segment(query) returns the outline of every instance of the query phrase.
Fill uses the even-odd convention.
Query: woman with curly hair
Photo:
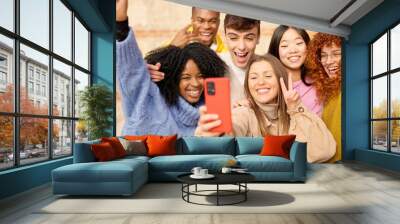
[[[341,159],[341,80],[342,76],[341,71],[341,39],[340,37],[322,33],[317,33],[309,44],[308,54],[306,61],[306,66],[308,70],[307,74],[313,81],[313,86],[315,86],[319,102],[324,105],[324,109],[322,115],[323,120],[333,135],[337,144],[336,155],[329,162],[333,162]]]
[[[122,131],[122,135],[144,135],[148,134],[165,135],[192,136],[197,125],[199,114],[198,110],[199,106],[203,104],[203,84],[204,78],[211,77],[221,77],[225,75],[226,69],[225,63],[218,57],[214,51],[199,43],[193,43],[181,48],[173,46],[169,46],[154,50],[146,56],[147,63],[152,64],[161,63],[160,71],[164,73],[166,77],[161,81],[156,83],[152,82],[146,63],[137,44],[133,31],[128,28],[126,34],[118,38],[116,54],[117,54],[117,78],[119,82],[122,98],[123,109],[126,120]]]

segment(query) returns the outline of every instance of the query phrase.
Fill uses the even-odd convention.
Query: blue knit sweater
[[[131,30],[125,40],[118,42],[116,51],[117,57],[116,61],[117,65],[117,76],[122,97],[122,102],[124,114],[126,119],[122,131],[122,135],[144,135],[148,134],[165,135],[169,135],[178,134],[179,137],[186,136],[193,136],[199,117],[198,108],[200,105],[193,106],[180,96],[177,104],[173,106],[167,105],[156,84],[152,82],[146,64],[138,47],[133,31]]]

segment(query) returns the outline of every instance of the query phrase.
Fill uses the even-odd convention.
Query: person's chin
[[[248,59],[244,60],[241,60],[237,58],[235,58],[234,63],[236,67],[243,69],[245,69],[249,61]]]
[[[192,104],[196,104],[198,102],[200,98],[186,97],[185,99],[188,103]]]
[[[201,41],[202,44],[208,46],[209,46],[213,43],[213,39],[211,38],[202,38]]]
[[[273,99],[274,99],[273,95],[258,95],[255,99],[256,102],[260,104],[264,104],[273,103]]]
[[[287,67],[292,70],[296,70],[301,68],[302,64],[298,63],[291,63],[286,66]]]

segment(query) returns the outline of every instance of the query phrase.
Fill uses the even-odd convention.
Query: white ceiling
[[[267,22],[295,26],[315,31],[328,33],[346,37],[351,33],[351,25],[358,21],[362,17],[384,1],[382,0],[167,0],[174,2],[191,6],[195,6],[203,8],[212,9],[223,12],[262,20]]]
[[[303,16],[307,16],[319,19],[329,20],[331,18],[344,7],[348,3],[352,1],[350,0],[296,0],[253,0],[249,1],[237,0],[231,0],[231,2],[241,3],[245,3],[249,5],[260,7],[267,9],[272,9],[288,13],[295,14]]]

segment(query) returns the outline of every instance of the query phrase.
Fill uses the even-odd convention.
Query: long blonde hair
[[[248,83],[249,76],[249,72],[252,65],[257,62],[264,61],[268,62],[272,67],[278,81],[278,85],[279,87],[277,99],[278,121],[278,134],[286,134],[289,128],[290,118],[287,112],[287,108],[281,88],[279,80],[282,77],[286,86],[288,86],[288,76],[287,72],[285,68],[282,64],[279,59],[272,55],[268,53],[262,56],[256,56],[252,58],[249,62],[248,68],[246,72],[245,80],[244,85],[245,94],[249,102],[251,107],[254,111],[259,125],[260,131],[263,136],[269,134],[267,129],[266,120],[267,119],[265,114],[257,104],[253,96],[251,95]]]

